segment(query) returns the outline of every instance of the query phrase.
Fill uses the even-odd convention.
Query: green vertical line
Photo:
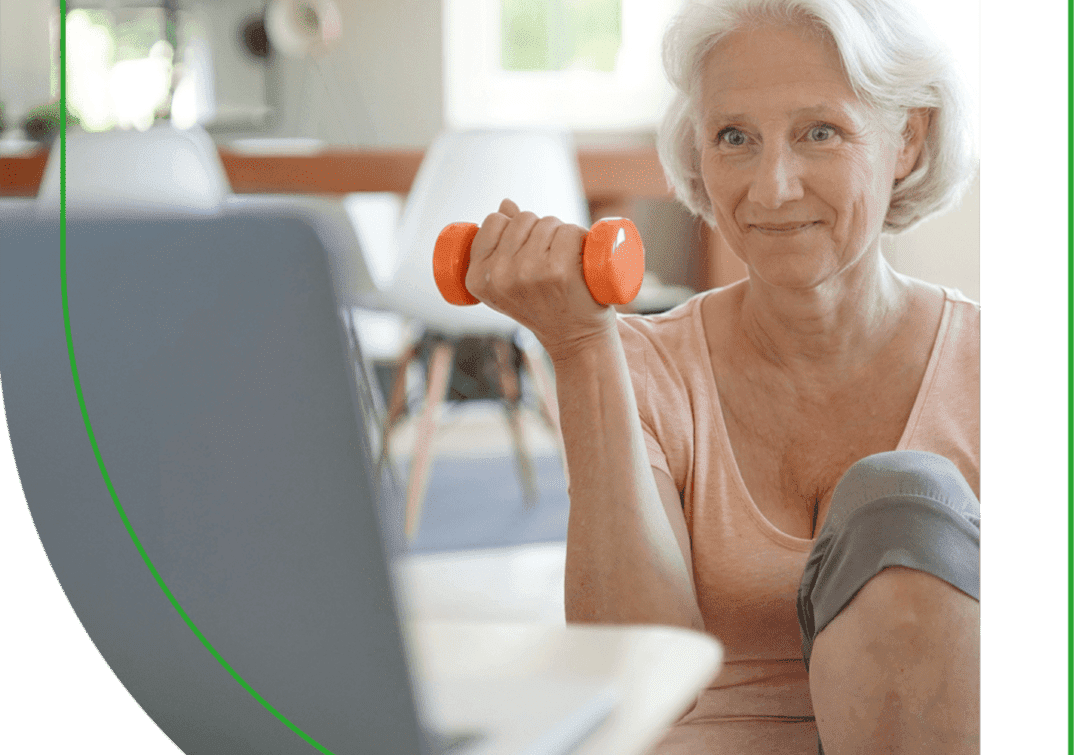
[[[304,741],[325,755],[334,755],[331,751],[315,740],[274,707],[231,667],[195,624],[172,593],[145,551],[119,500],[100,452],[84,400],[73,346],[67,290],[66,261],[66,140],[67,117],[66,96],[66,29],[67,15],[66,0],[60,0],[60,110],[61,118],[60,141],[60,231],[61,245],[60,258],[62,310],[66,344],[74,388],[89,441],[106,487],[123,524],[132,541],[153,578],[183,621],[201,643],[231,677],[263,707]]]
[[[1070,755],[1074,755],[1074,677],[1075,673],[1074,640],[1074,473],[1074,317],[1075,313],[1074,306],[1074,0],[1069,0],[1068,9],[1068,234],[1068,476],[1068,531],[1069,535],[1068,564],[1068,736]]]

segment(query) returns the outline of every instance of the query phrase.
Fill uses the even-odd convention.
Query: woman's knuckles
[[[507,254],[515,254],[525,246],[534,227],[539,219],[533,212],[522,212],[511,219],[506,231],[503,233],[500,245]]]
[[[580,257],[582,241],[588,232],[578,226],[564,223],[554,216],[539,217],[528,211],[518,211],[509,216],[504,210],[517,210],[506,206],[486,218],[474,242],[472,261],[466,277],[466,286],[471,293],[491,307],[512,317],[533,330],[573,326],[589,320],[605,309],[591,300],[584,282]]]
[[[553,216],[546,216],[539,219],[532,230],[530,241],[535,242],[536,246],[547,248],[553,243],[557,230],[562,224],[560,220]]]

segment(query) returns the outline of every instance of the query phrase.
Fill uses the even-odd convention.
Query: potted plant
[[[27,139],[38,142],[44,145],[50,145],[60,131],[61,125],[61,112],[59,100],[30,109],[24,120],[22,127]],[[80,119],[69,110],[67,116],[67,126],[80,126]]]

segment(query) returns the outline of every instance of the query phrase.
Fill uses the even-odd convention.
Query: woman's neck
[[[776,287],[751,274],[741,306],[741,322],[748,348],[758,357],[795,374],[843,374],[864,364],[892,340],[910,304],[910,291],[878,250],[865,255],[854,265],[812,289],[793,290]]]

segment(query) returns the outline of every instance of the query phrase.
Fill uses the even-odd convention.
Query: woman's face
[[[814,288],[879,249],[878,243],[894,180],[910,172],[918,153],[891,140],[848,85],[839,54],[833,45],[803,26],[763,24],[730,34],[717,43],[706,58],[701,80],[698,142],[705,185],[721,235],[755,275],[774,285],[797,289]]]

